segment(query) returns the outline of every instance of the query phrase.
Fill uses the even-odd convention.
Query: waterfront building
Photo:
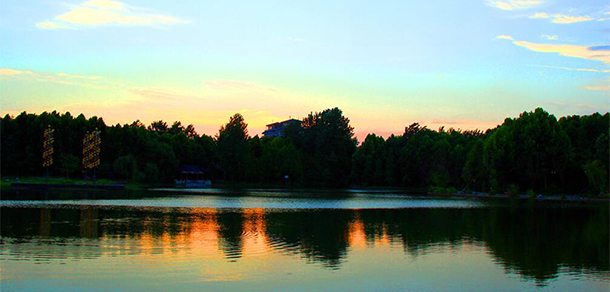
[[[298,123],[299,125],[303,122],[302,121],[295,119],[289,119],[287,120],[270,124],[266,125],[267,129],[262,134],[266,137],[283,137],[285,127],[293,123]]]

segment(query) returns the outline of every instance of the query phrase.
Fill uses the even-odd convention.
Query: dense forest
[[[417,123],[407,126],[403,134],[384,138],[370,133],[360,145],[347,118],[338,107],[308,114],[299,125],[295,123],[286,127],[283,137],[270,138],[249,135],[246,122],[240,114],[233,115],[214,137],[198,134],[192,125],[184,126],[179,120],[170,125],[163,121],[156,121],[147,126],[138,121],[129,124],[108,126],[98,117],[73,116],[69,113],[45,112],[39,115],[24,112],[15,117],[7,115],[1,119],[1,176],[29,176],[42,175],[43,132],[49,125],[55,129],[54,162],[50,169],[51,174],[57,176],[83,176],[81,166],[83,139],[86,132],[98,129],[101,133],[101,163],[97,171],[98,177],[149,183],[170,183],[179,176],[179,167],[185,165],[198,165],[204,170],[206,178],[218,181],[267,185],[288,185],[295,187],[391,187],[445,190],[466,190],[496,193],[539,192],[553,194],[593,194],[608,193],[610,117],[608,113],[556,118],[541,108],[523,113],[517,118],[508,118],[499,126],[484,132],[440,128],[435,131]]]

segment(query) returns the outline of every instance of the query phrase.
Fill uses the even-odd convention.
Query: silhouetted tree
[[[217,136],[217,151],[221,169],[222,169],[228,179],[235,181],[237,181],[245,179],[247,163],[250,161],[250,151],[248,141],[247,125],[244,121],[243,115],[237,114],[233,115],[227,124],[221,127]]]

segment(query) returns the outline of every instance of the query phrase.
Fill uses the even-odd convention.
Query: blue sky
[[[416,121],[434,128],[442,126],[466,129],[494,127],[506,118],[540,106],[558,116],[609,111],[610,105],[610,6],[607,1],[560,1],[538,0],[494,1],[331,1],[153,1],[5,1],[0,4],[0,104],[3,113],[38,112],[54,110],[102,116],[109,123],[127,123],[139,118],[146,123],[160,119],[194,124],[200,133],[213,134],[235,111],[244,114],[252,134],[260,133],[267,123],[337,106],[350,118],[360,137],[369,132],[382,134],[401,133],[406,125]]]

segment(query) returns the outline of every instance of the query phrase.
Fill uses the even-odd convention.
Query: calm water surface
[[[606,291],[610,289],[608,205],[491,201],[468,199],[426,198],[394,193],[253,191],[243,192],[206,190],[195,193],[154,192],[136,193],[66,193],[36,194],[3,192],[0,202],[0,287],[2,291],[168,291],[436,291]]]

